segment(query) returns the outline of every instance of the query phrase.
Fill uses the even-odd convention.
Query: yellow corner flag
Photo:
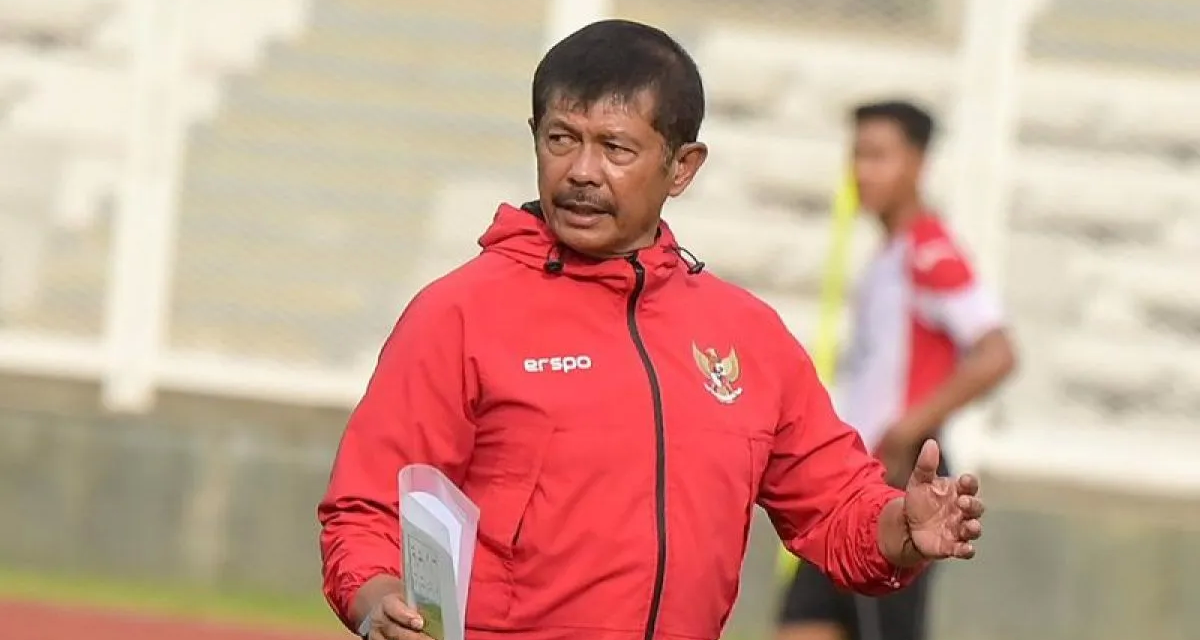
[[[830,247],[823,273],[817,330],[812,345],[812,355],[818,375],[824,384],[831,385],[834,380],[839,349],[838,332],[846,298],[845,285],[854,218],[859,206],[857,190],[852,173],[847,171],[833,199]],[[799,565],[798,559],[785,549],[781,548],[777,565],[780,579],[791,579]]]

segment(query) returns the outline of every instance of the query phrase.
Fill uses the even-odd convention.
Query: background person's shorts
[[[784,599],[780,622],[782,626],[816,622],[837,624],[844,628],[851,640],[924,640],[926,636],[926,605],[932,566],[906,588],[882,598],[871,598],[840,590],[814,566],[808,563],[802,563]]]
[[[934,566],[930,566],[909,586],[895,593],[879,598],[860,596],[838,589],[831,580],[809,563],[801,564],[785,596],[780,617],[780,625],[784,626],[811,622],[834,623],[843,627],[851,640],[925,640],[929,585]],[[949,466],[943,449],[938,471],[939,476],[949,476]]]

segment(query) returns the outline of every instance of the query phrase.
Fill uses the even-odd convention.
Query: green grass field
[[[303,629],[310,632],[337,631],[341,626],[317,593],[310,598],[267,594],[250,590],[211,590],[185,586],[146,582],[120,581],[92,576],[38,573],[0,568],[0,599],[11,599],[170,616],[176,616],[266,627]]]
[[[203,620],[266,628],[303,631],[307,633],[342,633],[342,627],[318,593],[311,598],[293,597],[267,594],[250,590],[228,590],[216,591],[184,586],[144,582],[120,581],[92,576],[38,573],[9,569],[0,567],[0,600],[17,600]]]

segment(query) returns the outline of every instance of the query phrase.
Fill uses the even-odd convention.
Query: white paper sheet
[[[463,640],[465,633],[465,614],[480,510],[447,477],[434,467],[426,465],[411,465],[401,470],[399,477],[402,548],[402,561],[408,603],[421,613],[426,623],[425,633],[437,640]]]

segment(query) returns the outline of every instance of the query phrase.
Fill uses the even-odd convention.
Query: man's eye
[[[570,136],[563,134],[550,134],[548,137],[548,141],[555,144],[562,144],[570,142]]]
[[[606,143],[606,147],[610,152],[617,153],[630,153],[631,151],[627,148],[615,143]]]

